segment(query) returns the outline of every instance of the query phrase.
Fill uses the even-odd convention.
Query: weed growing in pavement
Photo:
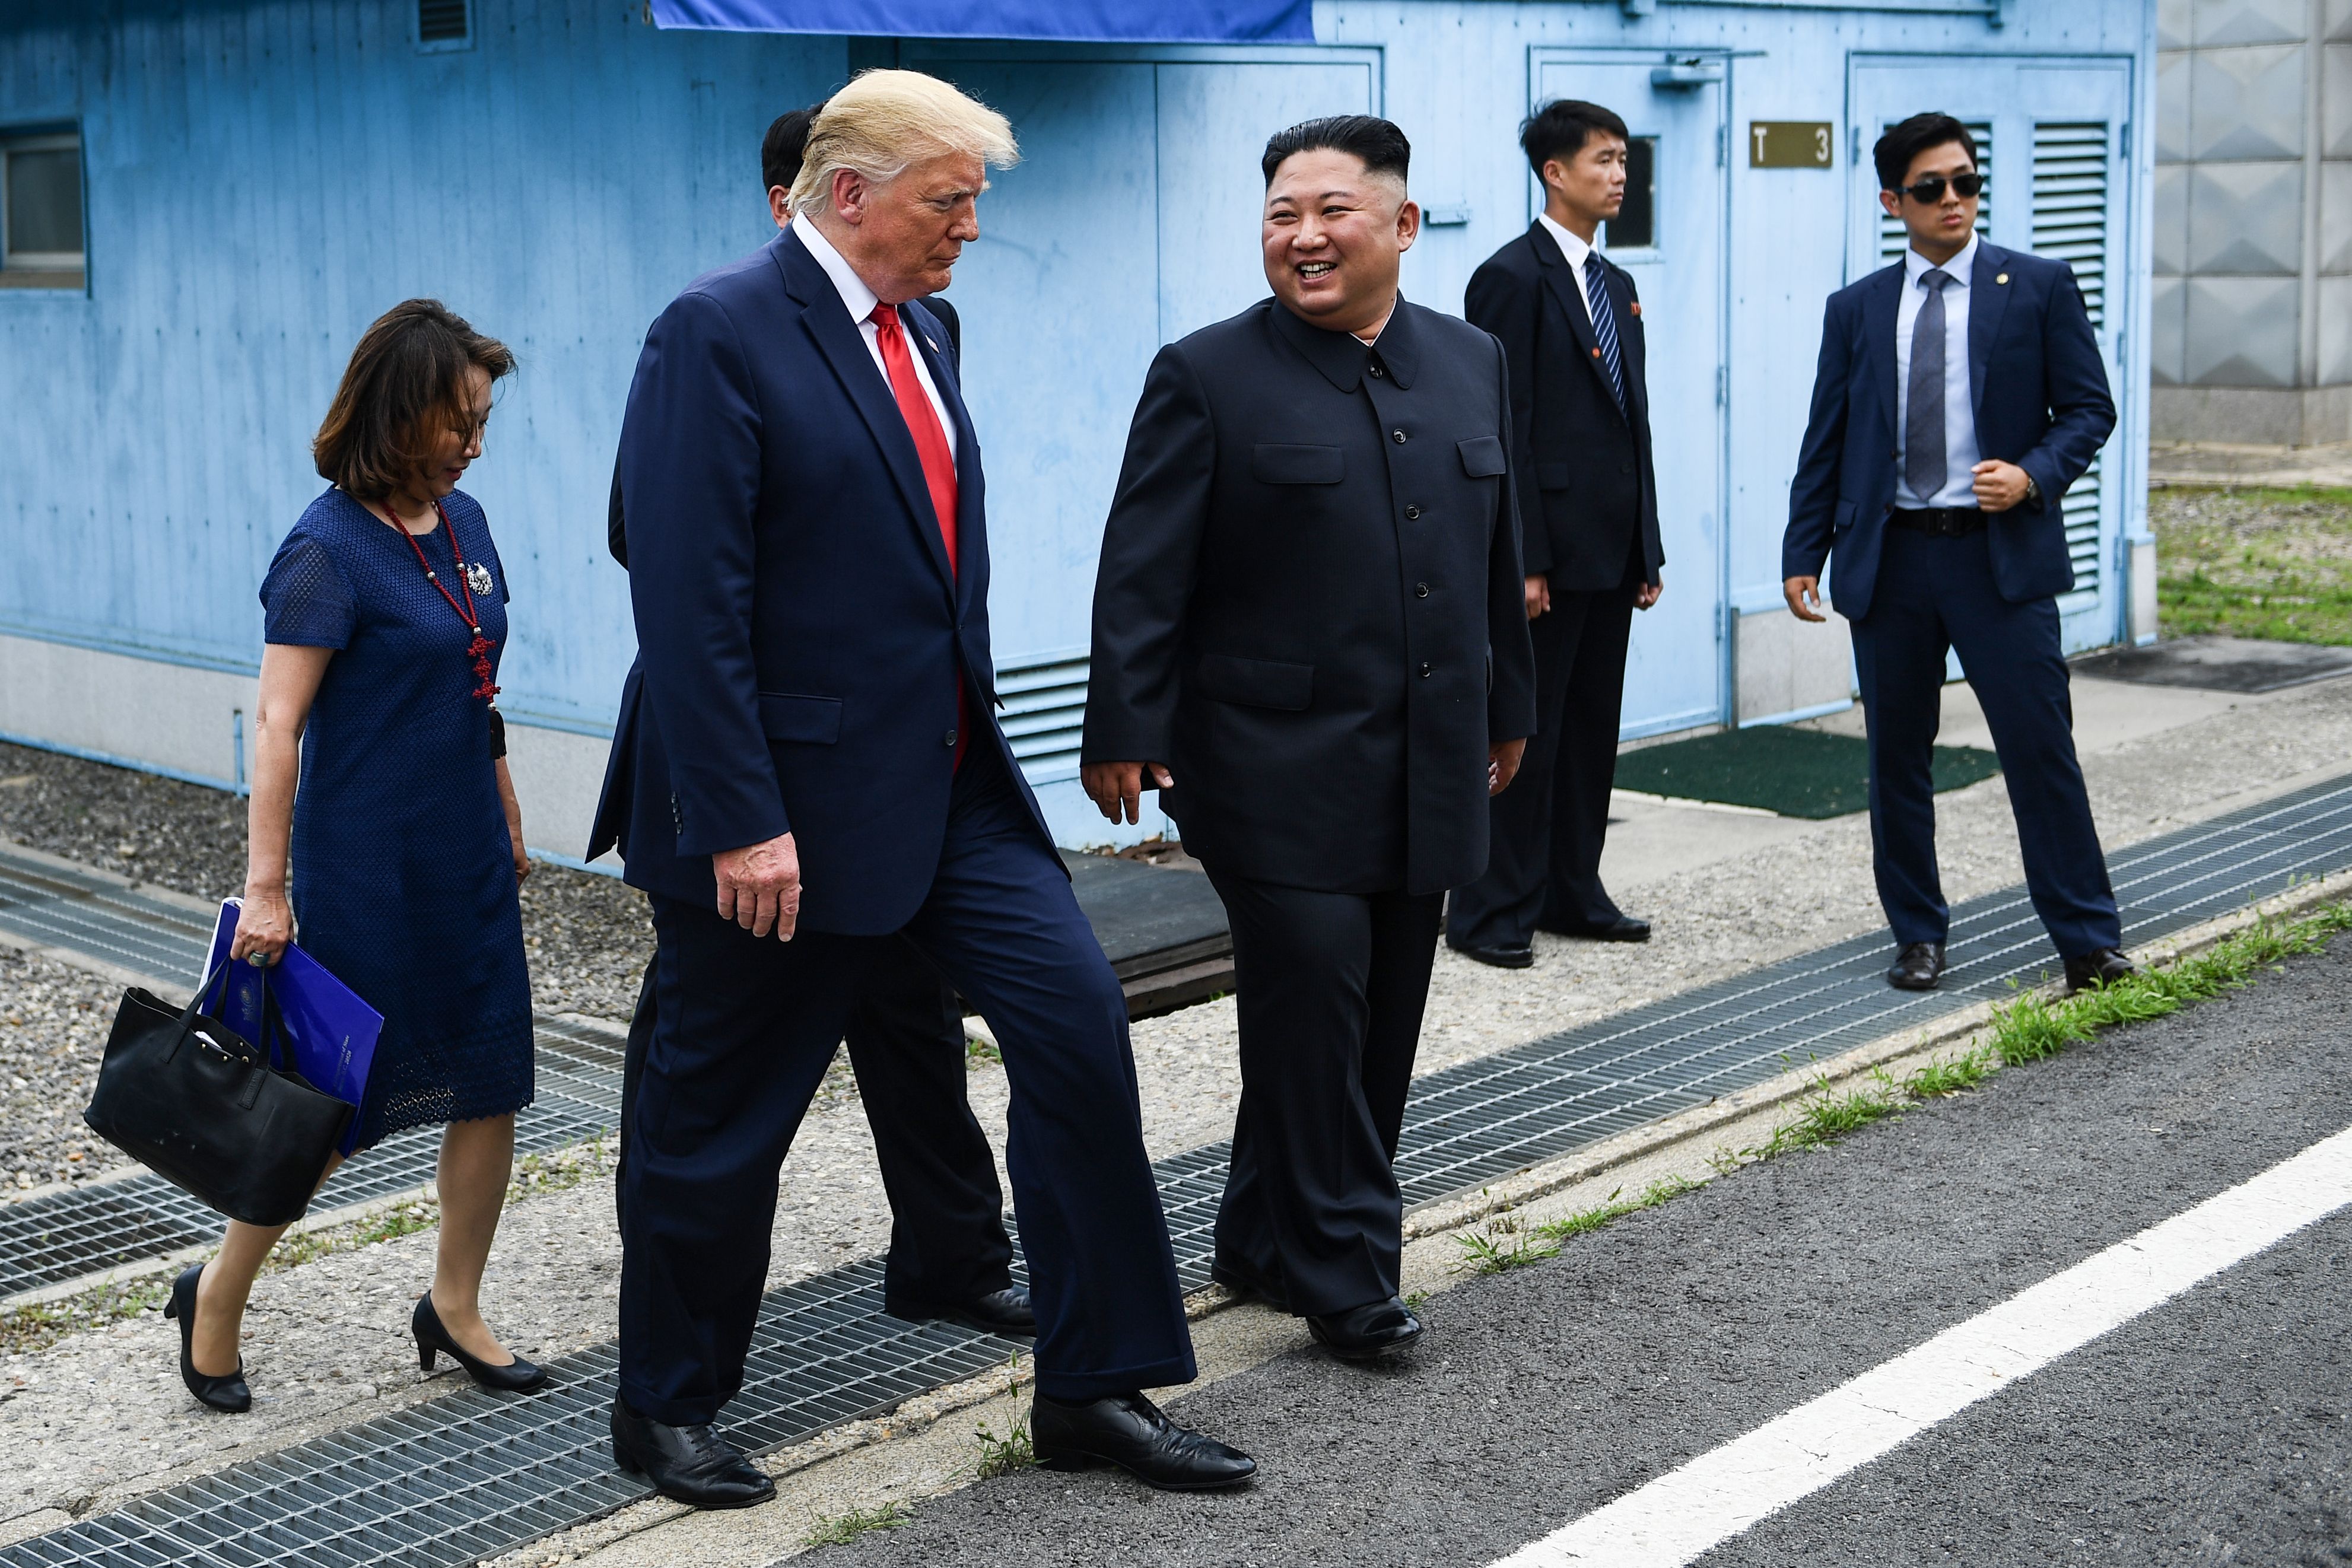
[[[823,1521],[804,1540],[803,1544],[810,1547],[849,1543],[868,1532],[896,1529],[910,1521],[912,1514],[902,1503],[891,1501],[873,1509],[855,1509],[845,1514]]]
[[[983,1422],[974,1430],[981,1455],[976,1465],[977,1474],[983,1479],[1009,1474],[1034,1467],[1038,1463],[1027,1419],[1016,1416],[1001,1437]],[[1020,1393],[1018,1353],[1009,1355],[1006,1366],[1009,1394],[1017,1399]]]
[[[1657,1206],[1703,1185],[1675,1175],[1653,1182],[1638,1196],[1625,1199],[1622,1187],[1614,1190],[1605,1203],[1526,1228],[1517,1217],[1506,1214],[1490,1219],[1485,1234],[1465,1233],[1454,1238],[1465,1252],[1454,1271],[1492,1274],[1559,1256],[1565,1241],[1600,1228],[1626,1215]]]
[[[1916,1100],[1943,1097],[1975,1089],[1997,1065],[1991,1052],[1973,1048],[1958,1056],[1929,1062],[1906,1074],[1902,1085],[1904,1092]]]
[[[1001,1051],[996,1045],[974,1036],[966,1039],[966,1064],[969,1071],[1001,1065],[1003,1061]]]
[[[160,1309],[170,1295],[169,1276],[110,1283],[45,1303],[21,1306],[0,1312],[0,1354],[14,1355],[39,1351],[69,1335],[106,1328]]]

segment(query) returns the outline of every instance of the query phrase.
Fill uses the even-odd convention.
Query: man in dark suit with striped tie
[[[1465,316],[1502,341],[1510,371],[1514,474],[1518,486],[1527,604],[1538,667],[1538,726],[1515,787],[1490,800],[1492,852],[1485,874],[1452,894],[1446,924],[1449,945],[1477,961],[1512,969],[1531,966],[1534,930],[1605,941],[1645,941],[1649,925],[1621,912],[1599,875],[1616,757],[1632,612],[1657,602],[1663,566],[1649,428],[1643,334],[1633,279],[1595,249],[1601,225],[1617,214],[1624,195],[1628,129],[1616,114],[1596,104],[1563,99],[1549,103],[1521,127],[1522,147],[1546,189],[1546,208],[1532,225],[1480,267],[1467,287]]]

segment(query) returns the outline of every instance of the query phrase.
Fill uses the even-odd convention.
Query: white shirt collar
[[[1593,246],[1559,223],[1548,212],[1538,213],[1538,220],[1559,246],[1569,265],[1581,273]]]
[[[1916,287],[1919,279],[1927,271],[1939,267],[1949,275],[1951,281],[1947,287],[1968,287],[1980,236],[1973,232],[1965,246],[1948,261],[1940,264],[1932,262],[1914,248],[1906,248],[1905,255],[1906,284],[1907,287]]]
[[[827,274],[855,323],[865,323],[878,302],[878,298],[817,226],[816,223],[797,215],[790,227]]]

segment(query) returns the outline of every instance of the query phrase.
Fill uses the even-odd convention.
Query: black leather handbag
[[[206,976],[185,1008],[176,1010],[144,988],[131,988],[123,995],[84,1120],[100,1136],[229,1218],[261,1226],[286,1225],[303,1214],[355,1108],[312,1087],[295,1071],[276,1065],[276,1051],[253,1044],[203,1010],[202,1004],[227,965]],[[264,1000],[264,1035],[277,1031],[275,1000]]]

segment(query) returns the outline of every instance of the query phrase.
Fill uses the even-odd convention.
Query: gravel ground
[[[0,947],[0,1193],[79,1180],[130,1163],[110,1145],[88,1132],[78,1114],[89,1097],[92,1074],[111,1022],[121,988],[87,972],[41,956]]]

